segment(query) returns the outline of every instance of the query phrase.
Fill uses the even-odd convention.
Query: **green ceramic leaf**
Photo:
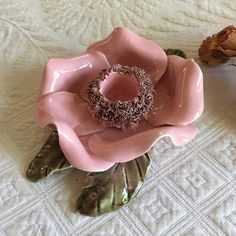
[[[176,55],[186,59],[187,58],[186,55],[182,50],[178,49],[165,49],[166,54],[169,55]]]
[[[67,161],[59,145],[59,142],[58,135],[57,131],[52,131],[50,136],[37,155],[31,162],[29,165],[26,175],[28,179],[34,182],[35,182],[50,175],[55,172],[61,171],[67,169],[72,168],[71,164]]]
[[[133,160],[126,163],[118,163],[108,170],[103,172],[92,172],[88,174],[86,182],[79,197],[76,207],[77,211],[83,215],[92,216],[96,216],[112,211],[116,210],[126,204],[132,199],[136,196],[143,184],[148,168],[150,164],[150,154],[146,153],[146,154]]]

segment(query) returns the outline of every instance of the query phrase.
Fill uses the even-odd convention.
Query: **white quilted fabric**
[[[48,136],[49,131],[38,128],[34,118],[34,108],[43,67],[49,58],[73,55],[83,51],[90,43],[107,35],[117,26],[127,26],[142,35],[157,42],[164,48],[179,48],[184,50],[189,57],[197,58],[197,50],[202,40],[208,35],[218,31],[225,26],[236,22],[236,2],[231,0],[202,0],[197,1],[187,0],[166,1],[146,0],[28,0],[0,0],[0,236],[30,235],[44,236],[65,235],[190,235],[236,235],[236,179],[236,68],[228,64],[213,69],[201,65],[204,73],[205,97],[205,113],[198,122],[199,134],[192,142],[183,147],[174,147],[167,138],[157,143],[153,152],[155,157],[145,184],[138,198],[119,211],[96,218],[85,217],[75,213],[73,208],[81,188],[81,178],[85,175],[78,171],[67,171],[53,176],[38,183],[32,183],[26,180],[25,174],[28,164]]]

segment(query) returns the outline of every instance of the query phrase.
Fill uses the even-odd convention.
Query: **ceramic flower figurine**
[[[46,66],[40,92],[37,108],[37,116],[38,124],[42,127],[47,126],[58,130],[60,147],[69,162],[76,168],[87,171],[104,171],[118,162],[127,162],[144,154],[162,137],[169,136],[175,145],[182,145],[190,141],[196,135],[196,129],[193,123],[203,113],[203,90],[202,73],[198,65],[192,60],[186,60],[177,56],[166,56],[165,52],[155,43],[139,36],[127,28],[116,28],[108,37],[91,45],[84,53],[74,58],[57,59],[51,59]]]
[[[200,117],[203,111],[203,77],[199,66],[192,60],[187,60],[179,56],[186,56],[181,50],[176,49],[164,50],[153,42],[139,36],[127,28],[116,28],[108,37],[91,45],[83,54],[73,58],[58,58],[50,60],[45,69],[37,106],[37,119],[39,126],[53,129],[49,138],[38,154],[30,164],[26,176],[33,181],[37,181],[55,172],[73,167],[89,172],[79,197],[76,208],[81,214],[92,216],[100,215],[117,209],[126,204],[136,196],[144,181],[152,157],[148,152],[159,139],[165,136],[170,137],[175,145],[183,145],[191,140],[197,132],[193,122]],[[173,53],[178,55],[166,56]]]
[[[236,55],[236,29],[234,26],[230,25],[221,31],[216,34],[214,34],[203,41],[202,44],[199,49],[199,56],[201,61],[211,66],[214,66],[222,64],[227,62],[230,58],[231,57],[235,57]]]

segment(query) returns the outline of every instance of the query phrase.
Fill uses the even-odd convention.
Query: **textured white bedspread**
[[[73,208],[81,188],[81,178],[85,175],[75,170],[55,175],[38,183],[32,183],[26,180],[25,172],[30,161],[38,151],[49,134],[49,130],[43,130],[37,127],[34,116],[34,109],[43,68],[48,59],[52,57],[70,56],[83,51],[90,43],[107,35],[117,26],[126,26],[140,34],[159,43],[164,48],[181,48],[190,57],[197,58],[197,50],[202,40],[208,35],[218,31],[227,25],[236,23],[236,1],[201,0],[197,1],[186,0],[166,1],[148,0],[41,0],[0,0],[0,236],[31,235],[35,236],[76,235],[191,235],[236,235],[236,196],[235,192],[236,178],[236,67],[228,65],[212,68],[201,65],[204,73],[205,99],[205,112],[197,123],[199,134],[192,142],[183,147],[174,147],[168,139],[163,139],[156,144],[154,152],[155,156],[149,175],[138,198],[117,212],[94,218],[85,217],[75,213]]]

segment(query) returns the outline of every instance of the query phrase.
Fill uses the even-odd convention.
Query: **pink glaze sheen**
[[[77,94],[81,97],[86,100],[86,96],[84,92],[86,88],[89,81],[95,78],[101,70],[109,67],[110,66],[106,58],[103,54],[99,52],[94,51],[92,52],[86,52],[77,57],[71,58],[59,58],[51,59],[48,63],[45,69],[42,83],[40,93],[40,97],[49,93],[60,91],[65,91]]]
[[[75,131],[67,124],[62,122],[56,122],[55,124],[57,128],[59,136],[59,142],[62,149],[69,162],[75,167],[83,170],[90,171],[102,171],[111,167],[114,163],[105,161],[97,156],[96,156],[88,149],[87,144],[87,140],[88,136],[83,138],[79,138]]]
[[[191,123],[195,120],[200,117],[203,111],[204,106],[203,85],[203,78],[201,70],[197,64],[192,60],[186,60],[180,57],[176,56],[168,56],[168,66],[166,71],[157,85],[155,89],[156,93],[154,107],[153,111],[151,115],[148,120],[152,125],[157,126],[165,124],[169,124],[174,125],[178,124],[185,125]]]
[[[165,53],[162,48],[158,45],[151,41],[141,37],[129,29],[120,27],[115,29],[108,37],[93,44],[88,48],[88,51],[99,51],[104,54],[111,65],[118,64],[130,66],[136,66],[145,70],[150,76],[153,80],[154,83],[157,83],[165,71],[167,64],[167,58]]]
[[[164,51],[155,43],[139,36],[127,28],[117,28],[105,39],[91,45],[86,52],[74,58],[60,59],[51,59],[46,66],[40,92],[36,115],[38,123],[41,127],[57,127],[60,145],[68,161],[77,168],[88,171],[102,171],[107,169],[117,162],[126,162],[144,154],[161,138],[165,136],[169,136],[175,145],[183,145],[191,140],[196,134],[196,129],[193,123],[202,114],[204,105],[203,96],[203,79],[201,70],[193,60],[186,60],[176,56],[166,56]],[[140,67],[145,70],[152,79],[155,86],[155,101],[154,108],[148,119],[135,129],[122,130],[117,128],[105,128],[96,120],[92,116],[88,109],[86,94],[86,88],[89,81],[96,78],[101,70],[109,67],[116,64]],[[129,78],[125,83],[115,76],[110,80],[105,81],[101,91],[106,96],[110,96],[111,100],[128,100],[135,96],[137,92],[135,81]]]
[[[141,130],[132,131],[132,130],[123,131],[116,129],[107,129],[100,133],[92,135],[88,142],[89,147],[92,152],[95,153],[103,159],[107,161],[118,162],[126,162],[144,154],[145,152],[149,151],[152,146],[161,138],[165,136],[169,136],[174,144],[178,146],[183,145],[190,141],[196,134],[196,127],[192,124],[187,125],[169,126],[155,127],[157,128],[152,127]]]
[[[37,119],[40,126],[43,127],[50,124],[54,124],[58,122],[62,122],[66,124],[76,131],[79,136],[83,136],[92,133],[98,132],[104,129],[97,120],[94,119],[90,114],[87,107],[87,103],[82,100],[78,95],[72,93],[61,91],[63,92],[57,92],[48,94],[44,96],[39,100],[38,105]]]

